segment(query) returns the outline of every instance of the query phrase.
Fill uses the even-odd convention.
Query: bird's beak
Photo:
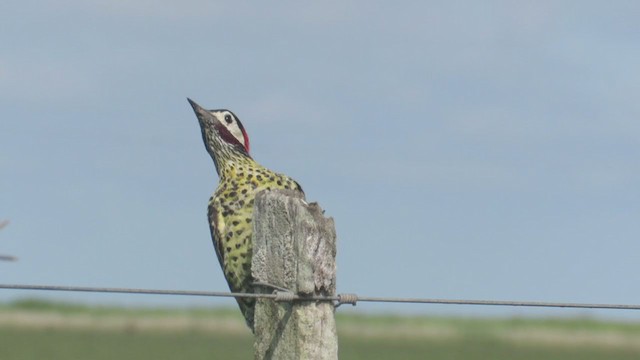
[[[200,115],[206,112],[207,111],[195,102],[189,98],[187,98],[188,101],[192,107],[197,116],[200,117]]]
[[[206,127],[211,126],[216,123],[215,117],[208,111],[189,98],[187,98],[194,111],[199,122],[202,127]]]

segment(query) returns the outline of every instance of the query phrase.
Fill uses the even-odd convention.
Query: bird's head
[[[225,151],[234,150],[248,154],[250,148],[248,136],[242,124],[235,114],[228,110],[223,109],[219,110],[206,110],[190,99],[188,99],[199,121],[205,145],[209,153],[215,156],[216,150],[221,149]]]

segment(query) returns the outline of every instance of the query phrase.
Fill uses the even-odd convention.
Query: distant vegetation
[[[231,309],[202,308],[186,309],[101,307],[33,300],[26,300],[0,306],[0,359],[155,359],[251,359],[253,355],[251,336],[238,311]],[[598,321],[587,319],[485,319],[338,314],[340,359],[493,359],[606,359],[611,360],[640,358],[640,324]]]

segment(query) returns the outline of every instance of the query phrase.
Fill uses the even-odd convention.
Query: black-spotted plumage
[[[275,173],[254,161],[249,154],[249,140],[247,134],[238,118],[229,110],[206,110],[189,99],[199,121],[205,146],[213,160],[219,177],[219,183],[208,203],[208,218],[215,251],[231,291],[236,292],[254,292],[251,271],[252,247],[252,221],[254,198],[259,191],[274,189],[290,189],[302,191],[300,185],[286,175]],[[255,300],[247,298],[236,298],[249,327],[253,330],[253,324]]]

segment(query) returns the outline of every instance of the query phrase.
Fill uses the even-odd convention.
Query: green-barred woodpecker
[[[258,164],[249,154],[249,139],[244,127],[236,115],[228,110],[206,110],[192,100],[188,99],[199,121],[205,148],[212,158],[219,178],[219,183],[208,202],[208,219],[214,247],[225,277],[232,292],[254,293],[254,280],[251,272],[252,250],[252,224],[254,200],[259,191],[274,189],[290,189],[302,192],[301,186],[288,176],[274,172]],[[255,298],[237,298],[240,309],[252,331],[254,327],[254,316]]]

